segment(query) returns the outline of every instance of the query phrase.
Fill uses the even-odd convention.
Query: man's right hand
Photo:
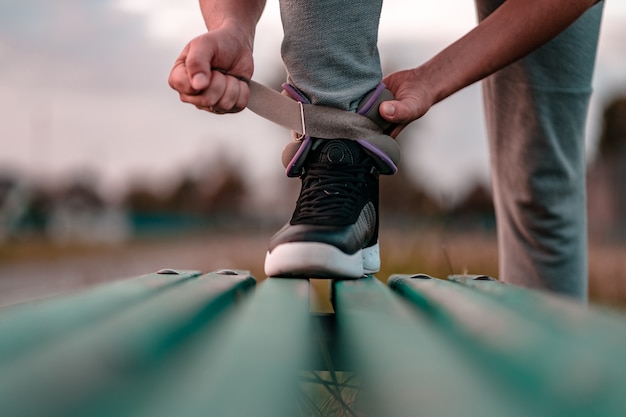
[[[179,93],[181,101],[195,105],[197,108],[215,113],[228,113],[239,112],[246,107],[249,96],[249,89],[246,81],[252,77],[253,69],[252,43],[239,30],[223,28],[208,32],[193,39],[187,44],[175,62],[168,79],[169,85]]]

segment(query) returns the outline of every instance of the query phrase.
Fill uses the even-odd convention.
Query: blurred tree
[[[212,158],[212,162],[200,164],[205,168],[199,170],[195,167],[184,173],[179,181],[168,194],[161,196],[157,194],[145,185],[139,185],[132,187],[125,197],[125,204],[128,209],[134,212],[153,213],[173,213],[194,215],[208,217],[219,215],[239,215],[243,213],[244,204],[248,199],[249,190],[246,182],[236,164],[223,155],[219,154]]]
[[[29,238],[40,238],[45,237],[45,231],[47,227],[51,211],[54,205],[55,199],[54,193],[45,188],[27,183],[22,183],[19,186],[21,212],[14,226],[14,237],[22,239]]]
[[[458,227],[474,229],[478,227],[479,229],[491,230],[495,228],[495,213],[493,203],[493,199],[490,190],[482,184],[477,183],[468,193],[463,200],[452,209],[448,214],[448,218],[451,223]]]
[[[163,205],[162,209],[169,212],[190,213],[198,213],[202,214],[201,199],[202,201],[201,188],[198,180],[188,175],[185,175],[174,189],[172,193],[163,200]]]
[[[413,223],[438,216],[442,213],[442,209],[438,203],[425,192],[413,181],[407,175],[406,170],[400,169],[394,176],[381,176],[380,181],[380,211],[382,215],[397,223]]]
[[[249,189],[245,180],[239,170],[233,164],[229,164],[222,173],[222,177],[218,179],[219,183],[213,188],[213,192],[204,200],[203,208],[210,212],[220,214],[242,214],[244,210],[244,205],[248,198]]]
[[[131,186],[129,191],[124,198],[124,204],[126,208],[133,212],[155,212],[164,211],[164,207],[163,198],[155,193],[146,184],[136,184]]]

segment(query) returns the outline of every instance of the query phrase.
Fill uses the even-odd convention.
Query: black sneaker
[[[374,160],[356,141],[339,139],[333,140],[315,139],[303,165],[302,186],[295,210],[289,223],[272,237],[265,261],[265,272],[268,276],[323,277],[359,278],[366,274],[378,272],[380,268],[380,259],[378,241],[378,178],[379,174]]]

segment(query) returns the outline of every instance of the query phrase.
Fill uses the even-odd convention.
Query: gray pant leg
[[[288,75],[288,82],[298,89],[313,103],[350,110],[355,110],[360,99],[368,92],[375,88],[382,79],[382,72],[377,47],[379,19],[383,0],[280,0],[280,6],[284,32],[284,39],[282,45],[282,56]]]
[[[500,277],[505,282],[553,291],[583,300],[587,298],[587,240],[584,136],[602,8],[601,3],[590,10],[562,34],[535,52],[484,81],[483,88],[491,161],[492,182],[498,226]],[[476,0],[479,18],[484,18],[502,2],[497,0]]]

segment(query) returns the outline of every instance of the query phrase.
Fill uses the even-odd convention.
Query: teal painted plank
[[[579,339],[567,337],[563,332],[555,332],[554,328],[528,314],[513,309],[485,294],[457,283],[440,280],[397,275],[389,278],[389,285],[430,318],[432,322],[449,335],[451,343],[462,345],[475,361],[501,377],[503,383],[510,383],[516,390],[543,405],[550,416],[620,416],[626,409],[626,374],[623,360],[615,356],[604,357],[587,343],[578,343]]]
[[[346,355],[353,361],[354,369],[361,373],[365,398],[362,408],[364,415],[398,417],[412,416],[437,417],[462,416],[468,417],[540,416],[538,404],[527,404],[488,372],[483,370],[466,357],[463,346],[452,344],[426,319],[374,277],[359,280],[336,281],[333,292],[337,324]]]
[[[0,366],[8,361],[15,360],[19,356],[27,355],[36,349],[44,348],[47,342],[55,339],[67,337],[72,332],[121,312],[171,286],[200,275],[198,271],[179,271],[175,274],[163,274],[155,273],[135,278],[102,285],[77,293],[45,300],[32,302],[4,309],[0,314]]]
[[[507,284],[485,276],[454,275],[447,279],[460,283],[490,296],[495,300],[525,316],[541,322],[554,332],[566,337],[573,337],[578,339],[578,343],[590,344],[593,348],[602,350],[603,355],[616,357],[623,353],[623,349],[626,344],[626,314],[596,306],[588,306],[579,302],[566,297]]]
[[[212,322],[220,313],[233,304],[239,293],[253,286],[256,281],[245,272],[240,270],[237,275],[210,274],[194,279],[185,281],[153,296],[139,304],[68,337],[58,339],[39,350],[4,365],[0,377],[0,401],[4,414],[15,416],[69,416],[89,403],[107,389],[140,372],[156,367],[179,345]]]
[[[201,332],[165,364],[162,368],[131,381],[111,393],[82,416],[129,416],[136,417],[161,415],[166,416],[204,416],[237,417],[244,416],[267,417],[295,416],[299,372],[310,366],[311,324],[309,313],[309,280],[268,278],[259,285],[253,296],[247,299],[216,326]]]

